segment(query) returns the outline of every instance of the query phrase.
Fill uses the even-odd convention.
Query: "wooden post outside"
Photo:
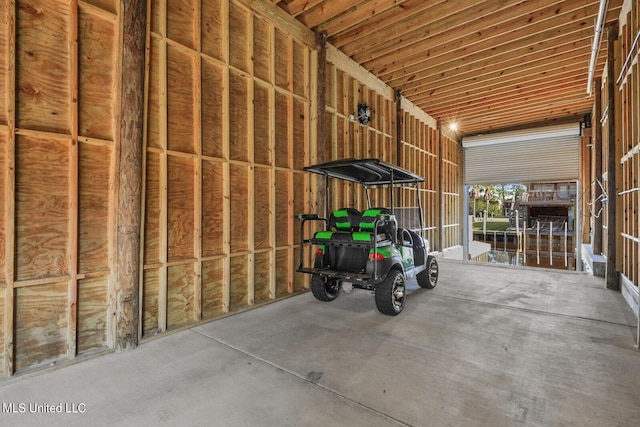
[[[594,190],[593,196],[594,198],[593,212],[595,213],[593,231],[593,253],[597,255],[602,254],[602,198],[603,194],[601,185],[603,181],[602,176],[602,157],[603,153],[602,148],[602,92],[602,77],[597,77],[594,82],[595,104],[595,120],[591,120],[595,127],[594,149],[595,159],[593,182]]]
[[[117,262],[116,307],[116,351],[131,350],[137,347],[138,341],[139,313],[139,270],[141,215],[142,165],[144,105],[145,54],[147,0],[130,0],[122,3],[123,28],[122,41],[122,84],[118,194]]]
[[[616,290],[620,290],[616,259],[616,253],[618,237],[618,233],[616,225],[617,219],[616,207],[617,201],[616,172],[618,159],[616,155],[616,136],[615,127],[616,123],[615,108],[615,98],[616,94],[614,61],[615,51],[614,47],[617,36],[617,22],[608,25],[607,56],[607,64],[608,118],[607,117],[608,135],[608,140],[607,145],[608,153],[607,176],[607,190],[608,198],[607,207],[608,211],[607,220],[607,247],[606,270],[606,288]]]
[[[316,42],[317,58],[317,163],[325,162],[326,142],[325,114],[326,104],[326,75],[327,53],[327,36],[325,32],[317,33]],[[322,212],[326,218],[328,214],[328,203],[326,200],[327,191],[325,179],[318,179],[317,194],[318,212]]]

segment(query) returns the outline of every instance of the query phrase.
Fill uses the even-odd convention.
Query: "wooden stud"
[[[616,173],[617,169],[616,144],[616,126],[615,101],[616,97],[615,82],[615,42],[617,39],[617,23],[608,25],[607,36],[607,84],[608,116],[607,120],[608,130],[608,136],[607,181],[607,191],[609,199],[607,206],[607,247],[606,270],[606,287],[609,289],[620,290],[620,285],[617,264],[616,251],[618,243],[617,229],[617,196]]]
[[[602,174],[602,159],[603,155],[602,136],[602,77],[597,77],[594,81],[594,94],[595,116],[592,121],[593,126],[595,126],[594,151],[594,160],[595,160],[593,181],[593,196],[594,204],[592,209],[595,213],[593,227],[593,253],[599,256],[602,252],[602,217],[601,213],[602,207],[602,189],[601,185],[603,181]]]
[[[77,347],[78,301],[78,282],[77,278],[78,260],[78,211],[79,189],[78,177],[79,173],[78,122],[78,99],[79,95],[78,86],[79,65],[78,52],[78,28],[79,12],[77,0],[70,2],[69,12],[71,19],[68,38],[69,46],[69,62],[70,96],[69,103],[71,110],[69,114],[70,120],[69,127],[71,131],[69,173],[69,234],[68,253],[70,279],[68,283],[68,297],[67,320],[68,324],[67,339],[67,358],[72,359],[76,358]]]
[[[193,16],[195,30],[194,33],[194,43],[197,54],[195,59],[196,63],[194,77],[193,97],[194,103],[194,137],[195,153],[197,157],[194,170],[194,254],[196,261],[193,266],[194,281],[193,286],[193,320],[197,321],[201,320],[203,315],[202,300],[202,227],[203,193],[202,126],[202,38],[196,35],[201,27],[201,18],[202,12],[201,1],[197,1]]]
[[[6,61],[8,66],[6,99],[8,110],[8,128],[6,146],[5,182],[5,204],[4,208],[5,222],[5,276],[6,286],[4,300],[4,318],[3,322],[4,328],[4,350],[3,371],[6,378],[14,375],[15,365],[14,331],[15,299],[14,285],[15,277],[15,191],[15,177],[16,161],[15,157],[16,135],[16,90],[16,6],[15,1],[9,1],[7,5],[7,38]]]

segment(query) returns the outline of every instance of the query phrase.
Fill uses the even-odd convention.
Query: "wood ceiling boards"
[[[588,70],[595,24],[599,6],[599,0],[488,0],[482,1],[446,0],[272,0],[281,8],[314,32],[326,32],[329,42],[391,87],[402,91],[402,95],[445,125],[453,121],[459,123],[459,136],[582,119],[592,109],[593,99],[587,95]],[[610,0],[606,23],[612,23],[619,14],[623,0]],[[602,74],[606,52],[606,37],[603,38],[596,75]]]

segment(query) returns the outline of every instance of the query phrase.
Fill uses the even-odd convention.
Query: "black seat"
[[[351,208],[342,208],[332,212],[329,218],[328,223],[328,229],[334,229],[338,231],[346,231],[350,232],[353,231],[358,230],[361,216],[361,213],[357,209]]]

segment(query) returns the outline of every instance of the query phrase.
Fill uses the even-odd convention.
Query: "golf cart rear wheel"
[[[396,315],[400,313],[404,307],[405,301],[406,290],[404,277],[401,271],[394,269],[389,272],[389,273],[385,280],[375,287],[375,300],[377,309],[382,313],[388,315]]]
[[[427,256],[427,269],[421,272],[416,276],[419,286],[423,288],[429,289],[433,289],[437,285],[438,277],[438,265],[436,259],[431,256]]]
[[[311,289],[314,296],[317,299],[324,302],[333,301],[339,295],[340,286],[337,280],[331,280],[325,277],[315,274],[311,278]]]

